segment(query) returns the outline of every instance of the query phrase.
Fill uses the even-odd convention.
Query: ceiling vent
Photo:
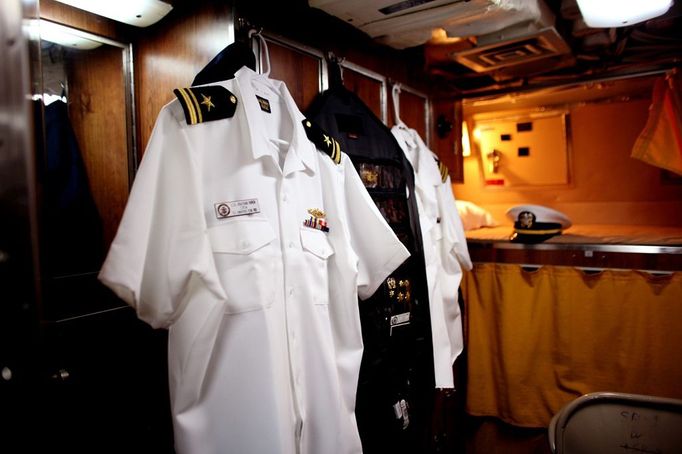
[[[450,36],[466,37],[483,35],[522,23],[526,23],[544,19],[546,8],[542,0],[309,0],[309,5],[322,10],[343,20],[383,43],[399,49],[420,45],[429,40],[433,29],[444,28]]]
[[[485,45],[480,45],[471,49],[456,53],[452,56],[457,62],[478,72],[486,72],[532,62],[568,53],[570,49],[566,43],[553,27],[550,27],[529,35],[505,39]],[[479,42],[485,40],[479,38]]]
[[[555,16],[543,0],[309,0],[310,6],[321,9],[353,25],[378,41],[399,48],[416,46],[430,42],[434,29],[440,29],[449,38],[460,38],[460,44],[445,57],[477,72],[484,73],[499,81],[525,74],[534,74],[575,63],[568,45],[554,28]]]

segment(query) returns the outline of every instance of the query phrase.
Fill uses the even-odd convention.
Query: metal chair
[[[549,426],[548,434],[551,451],[556,454],[626,454],[630,453],[665,454],[682,454],[682,400],[653,396],[608,392],[597,392],[583,395],[564,406],[552,419]]]

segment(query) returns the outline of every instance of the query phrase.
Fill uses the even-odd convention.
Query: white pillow
[[[456,200],[457,209],[463,225],[464,230],[471,230],[483,227],[491,227],[499,225],[498,223],[488,211],[471,202],[467,201]]]

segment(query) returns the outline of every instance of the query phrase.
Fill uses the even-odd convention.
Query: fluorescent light
[[[648,20],[661,15],[668,11],[674,0],[577,0],[583,19],[588,26],[594,28],[606,28],[627,26]]]
[[[62,25],[43,20],[34,20],[32,24],[35,28],[41,41],[46,41],[58,44],[64,46],[78,49],[87,50],[93,49],[102,45],[102,43],[86,38],[78,31]]]
[[[461,133],[462,137],[461,139],[462,145],[462,156],[465,157],[471,156],[471,149],[468,129],[467,122],[463,120]]]
[[[102,16],[121,22],[140,27],[145,27],[153,24],[160,20],[172,10],[172,5],[159,0],[56,0],[62,3]]]

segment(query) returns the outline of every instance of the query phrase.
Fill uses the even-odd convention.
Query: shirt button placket
[[[301,385],[301,378],[296,353],[299,348],[297,334],[297,312],[294,300],[296,293],[295,286],[296,278],[293,274],[292,265],[296,260],[297,238],[299,234],[299,222],[296,218],[295,205],[292,201],[291,195],[287,189],[287,183],[286,179],[282,182],[280,200],[280,212],[282,244],[285,249],[283,253],[285,300],[284,308],[286,315],[286,332],[288,337],[291,379],[294,390],[294,397],[298,418],[300,418],[300,395],[298,389]]]

